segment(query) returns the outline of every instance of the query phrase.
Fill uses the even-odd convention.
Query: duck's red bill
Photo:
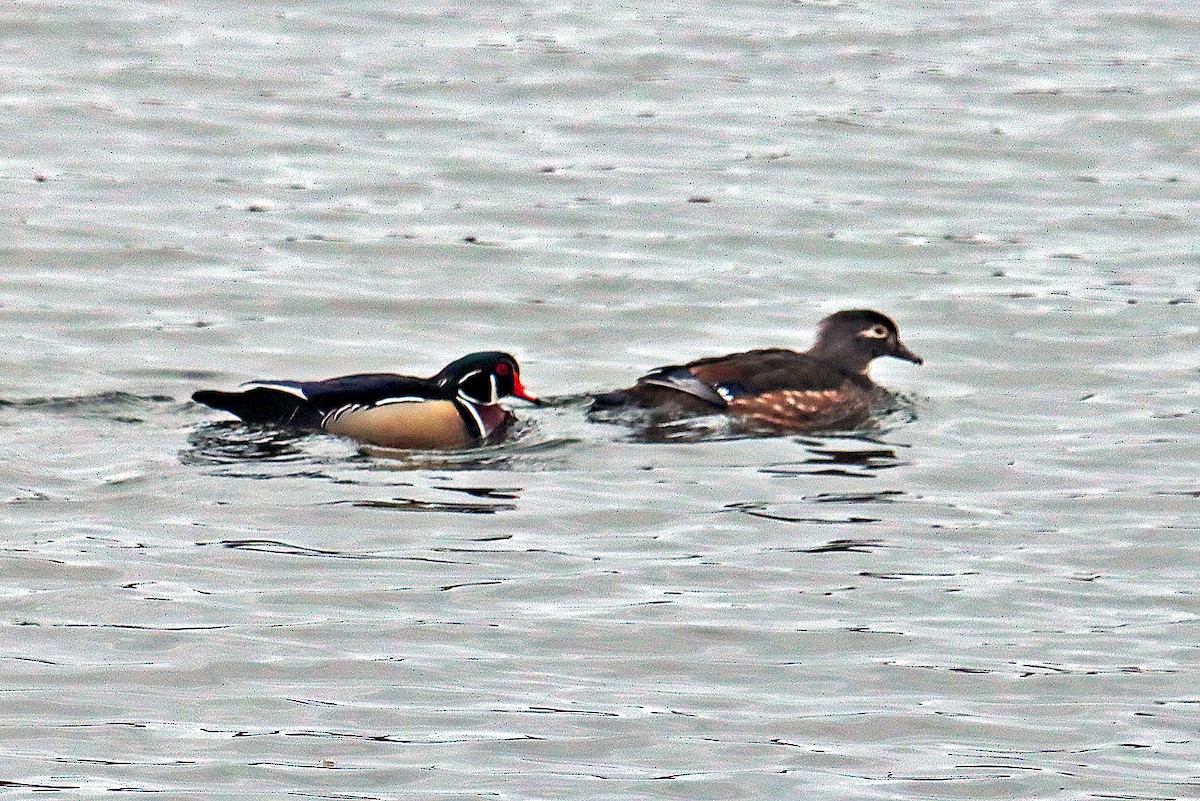
[[[536,405],[541,403],[541,400],[527,391],[521,382],[518,374],[514,373],[513,378],[513,388],[512,395],[530,402]]]

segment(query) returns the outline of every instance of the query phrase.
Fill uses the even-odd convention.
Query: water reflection
[[[119,390],[100,393],[75,396],[56,396],[11,400],[0,398],[0,410],[9,409],[67,414],[85,417],[100,418],[126,423],[140,423],[145,421],[144,414],[148,414],[154,408],[176,403],[173,397],[162,395],[140,395]]]
[[[65,790],[77,790],[81,789],[81,785],[34,783],[4,780],[0,782],[0,788],[24,789],[33,792],[57,792]]]
[[[873,492],[845,493],[820,493],[810,496],[805,496],[804,500],[816,503],[892,503],[898,498],[908,494],[901,490],[894,490],[886,489]]]
[[[447,502],[427,501],[408,498],[396,498],[391,500],[371,499],[350,499],[331,502],[327,505],[348,505],[361,508],[414,512],[445,512],[467,514],[494,514],[501,511],[512,511],[518,507],[513,503],[491,503]]]
[[[187,437],[190,448],[181,452],[181,459],[185,464],[204,465],[225,465],[248,461],[295,462],[310,459],[310,454],[302,445],[314,435],[308,433],[244,424],[237,420],[202,424]]]
[[[759,426],[750,421],[719,414],[672,420],[656,419],[644,409],[627,409],[590,411],[585,408],[590,396],[565,396],[549,399],[553,404],[579,406],[586,419],[594,423],[618,426],[627,432],[622,438],[628,441],[648,443],[691,443],[750,438],[765,438],[795,435],[796,432],[784,432],[775,428]],[[860,429],[846,432],[830,432],[829,436],[878,437],[898,426],[913,422],[917,417],[919,398],[910,394],[888,393],[886,398]]]
[[[886,547],[885,541],[878,539],[835,539],[821,545],[808,548],[788,549],[796,552],[812,554],[845,552],[856,553],[869,553],[877,549]]]
[[[700,443],[784,436],[777,431],[756,429],[721,415],[666,422],[614,426],[612,421],[588,423],[575,395],[549,399],[547,405],[516,423],[504,443],[459,450],[404,450],[359,443],[329,435],[249,425],[238,420],[200,424],[188,437],[189,448],[180,455],[185,464],[222,465],[255,462],[313,462],[318,464],[364,462],[373,470],[424,471],[546,470],[562,466],[581,445],[593,438],[584,432],[612,433],[599,440],[648,444]],[[761,468],[762,472],[775,475],[838,475],[860,477],[906,463],[897,456],[897,446],[880,441],[883,431],[873,425],[868,430],[797,437],[796,441],[808,451],[809,457],[799,462],[777,463]],[[342,450],[335,455],[320,455],[321,443],[337,443]],[[254,477],[270,477],[258,471]]]
[[[519,421],[510,432],[509,436],[503,443],[454,451],[425,451],[397,449],[371,445],[360,445],[361,453],[376,460],[375,466],[380,469],[405,471],[414,470],[508,470],[520,465],[523,469],[539,462],[538,453],[553,452],[565,443],[558,441],[538,441],[534,439],[527,439],[533,427],[526,421]]]
[[[761,472],[776,476],[823,475],[862,478],[871,478],[881,471],[903,466],[909,463],[899,457],[895,447],[862,437],[849,436],[839,440],[833,437],[819,440],[801,438],[799,442],[805,446],[809,454],[807,458],[798,461],[777,463],[760,468]],[[890,491],[893,495],[899,491]]]
[[[769,432],[759,432],[739,427],[731,418],[721,415],[715,415],[668,421],[648,421],[643,415],[626,413],[605,415],[593,414],[587,418],[593,422],[621,427],[622,433],[618,438],[627,441],[654,444],[697,443],[764,436],[771,436]]]
[[[276,539],[223,539],[218,541],[196,543],[201,546],[209,546],[216,545],[228,549],[291,556],[351,560],[375,560],[412,561],[445,564],[462,564],[454,560],[430,557],[402,556],[369,552],[357,553],[332,549],[308,547]]]
[[[786,522],[824,524],[874,523],[879,522],[880,518],[857,516],[851,516],[832,518],[815,517],[810,515],[790,515],[777,511],[773,511],[778,505],[759,502],[739,502],[726,505],[725,510],[736,511],[754,517]]]
[[[330,435],[249,425],[239,421],[223,421],[199,426],[188,436],[189,447],[179,454],[184,464],[215,467],[214,474],[227,478],[273,479],[286,478],[318,479],[333,484],[365,488],[381,483],[394,492],[398,486],[413,487],[413,483],[392,478],[393,471],[440,470],[480,470],[498,465],[510,465],[514,459],[560,446],[556,442],[508,443],[465,451],[437,452],[393,451],[389,458],[378,458],[357,443]],[[318,504],[384,511],[489,515],[516,510],[523,488],[509,483],[493,486],[478,482],[457,486],[444,476],[436,486],[427,487],[434,498],[406,497],[344,497]],[[301,548],[276,541],[240,540],[224,543],[225,547],[337,558],[353,558],[335,551]],[[441,500],[435,497],[443,491],[472,499]]]
[[[462,493],[475,497],[497,499],[505,499],[514,500],[520,497],[523,488],[515,487],[484,487],[440,485],[435,487],[436,489]]]
[[[540,438],[534,435],[537,426],[531,421],[519,421],[504,442],[482,447],[448,451],[422,451],[397,449],[368,445],[327,434],[253,425],[235,420],[203,423],[188,435],[188,447],[180,452],[183,464],[211,466],[305,463],[327,467],[334,464],[350,465],[355,464],[374,470],[410,471],[421,470],[450,470],[541,469],[554,462],[564,449],[578,441],[571,438]],[[257,478],[280,477],[279,473],[261,471],[234,473],[222,470],[222,475]],[[301,476],[332,478],[324,469],[283,474],[290,477]],[[503,489],[485,488],[484,493],[504,493]],[[357,483],[348,479],[336,479],[348,483]]]

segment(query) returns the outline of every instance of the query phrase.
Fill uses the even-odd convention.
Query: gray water
[[[1200,797],[1200,610],[1198,556],[1200,15],[1189,4],[782,2],[627,4],[110,2],[0,6],[0,339],[4,344],[0,389],[0,795],[84,797],[410,799],[1179,799]],[[316,378],[369,369],[429,374],[468,350],[503,348],[520,357],[529,390],[554,397],[615,387],[658,364],[766,345],[805,347],[825,313],[863,305],[890,313],[926,366],[878,362],[875,379],[903,394],[904,407],[858,435],[642,443],[620,427],[587,422],[578,403],[528,410],[510,443],[467,453],[368,456],[343,439],[249,431],[187,401],[190,391],[264,377]]]

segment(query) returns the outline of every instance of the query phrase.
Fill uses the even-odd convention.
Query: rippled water
[[[1189,4],[1033,6],[1021,3],[455,4],[417,8],[392,3],[244,5],[12,2],[1,9],[0,330],[5,345],[0,387],[0,599],[0,792],[250,798],[1195,798],[1200,787],[1200,599],[1196,591],[1200,370],[1198,249],[1199,17]],[[642,442],[621,427],[587,422],[573,395],[620,385],[657,364],[765,345],[805,346],[824,313],[861,305],[889,312],[926,365],[879,364],[874,375],[906,401],[859,435]],[[517,353],[529,389],[564,401],[530,410],[510,443],[461,454],[367,454],[341,439],[247,429],[186,401],[192,389],[263,377],[315,378],[368,369],[432,373],[454,356],[489,347]]]

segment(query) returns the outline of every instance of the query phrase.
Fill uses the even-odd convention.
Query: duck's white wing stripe
[[[286,393],[307,401],[308,399],[302,388],[290,385],[268,382],[249,382],[241,384],[241,390],[246,391],[257,389],[268,389],[281,392]]]
[[[713,404],[718,407],[723,407],[727,405],[729,399],[725,394],[702,381],[687,371],[683,370],[665,374],[652,373],[637,380],[638,384],[664,387],[670,389],[691,395]],[[725,392],[731,391],[726,388]]]

